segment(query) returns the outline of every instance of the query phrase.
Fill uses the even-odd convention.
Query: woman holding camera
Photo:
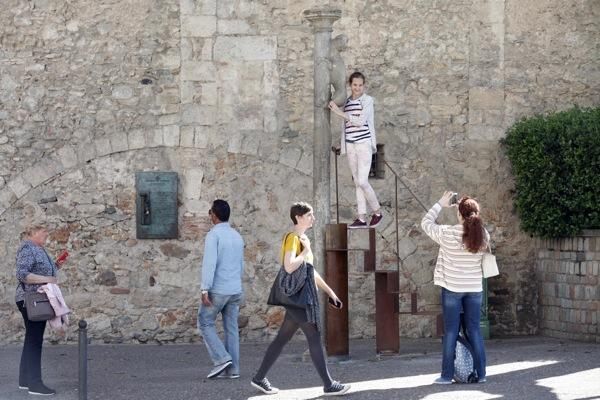
[[[301,268],[306,268],[305,276],[304,285],[308,285],[309,306],[305,308],[285,307],[286,311],[283,323],[275,339],[269,346],[259,369],[251,380],[251,385],[266,394],[276,394],[279,390],[271,385],[266,376],[269,370],[280,355],[283,348],[300,328],[306,336],[312,361],[324,384],[323,390],[325,396],[333,396],[342,395],[349,390],[350,385],[337,382],[332,380],[328,370],[326,360],[321,341],[319,325],[319,301],[316,287],[321,288],[329,297],[334,305],[340,309],[343,305],[335,293],[327,284],[313,266],[313,254],[311,250],[310,241],[305,233],[313,224],[315,219],[312,207],[308,203],[299,202],[292,205],[290,212],[290,216],[294,224],[293,230],[284,237],[281,249],[281,258],[286,272],[290,274]]]
[[[482,267],[483,251],[489,242],[489,234],[485,229],[481,218],[479,205],[474,199],[465,196],[456,202],[452,192],[446,191],[440,199],[427,213],[422,220],[421,225],[426,234],[440,245],[439,252],[434,273],[434,283],[442,288],[442,305],[444,329],[442,367],[441,376],[433,382],[437,384],[451,384],[454,376],[454,357],[460,324],[460,313],[464,311],[464,320],[467,333],[473,349],[474,366],[478,377],[478,382],[486,382],[486,359],[483,338],[480,331],[480,316],[482,301]],[[453,225],[437,225],[436,220],[442,208],[456,207],[459,224]]]
[[[41,357],[44,333],[47,321],[29,321],[24,302],[26,292],[35,292],[42,285],[49,283],[57,283],[57,271],[65,261],[64,257],[56,262],[49,257],[44,248],[48,233],[47,229],[41,225],[35,225],[27,228],[23,234],[23,239],[17,252],[16,261],[16,276],[19,282],[16,291],[15,302],[23,317],[25,328],[25,335],[19,370],[19,388],[28,390],[29,394],[44,395],[54,395],[56,391],[44,385],[41,375]]]

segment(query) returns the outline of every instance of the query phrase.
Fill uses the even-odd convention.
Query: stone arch
[[[15,176],[0,190],[0,217],[29,192],[46,182],[63,173],[95,159],[127,151],[161,147],[207,149],[207,140],[189,127],[184,127],[180,130],[179,126],[171,125],[150,131],[134,130],[128,133],[120,133],[102,137],[74,146],[68,144],[50,153],[36,163]],[[291,159],[288,154],[276,162],[288,168],[294,168],[299,172],[308,176],[310,172],[299,167],[302,163],[302,153],[292,155]],[[252,155],[244,153],[245,156]]]

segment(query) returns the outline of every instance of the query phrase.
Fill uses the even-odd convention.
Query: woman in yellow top
[[[313,224],[315,219],[312,208],[308,203],[299,202],[292,205],[289,213],[294,225],[293,231],[286,235],[282,244],[281,256],[286,273],[291,273],[300,268],[307,268],[305,285],[309,285],[309,303],[315,305],[306,309],[287,307],[283,323],[275,339],[269,346],[259,369],[251,381],[251,385],[268,395],[278,393],[278,389],[271,386],[265,375],[277,359],[285,345],[300,327],[306,336],[312,361],[324,384],[324,396],[342,395],[349,390],[350,385],[337,382],[332,380],[328,370],[320,336],[319,323],[319,304],[315,286],[323,290],[336,304],[343,305],[335,293],[325,282],[312,265],[314,260],[309,240],[305,233]]]

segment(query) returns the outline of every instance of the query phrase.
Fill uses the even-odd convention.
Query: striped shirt
[[[421,226],[425,233],[440,245],[438,256],[434,272],[434,284],[445,288],[453,292],[482,292],[482,264],[483,252],[471,253],[464,246],[462,242],[463,227],[462,224],[454,225],[438,225],[435,221],[441,210],[442,206],[437,203],[427,212],[421,222]],[[489,235],[486,230],[486,242],[489,242]]]
[[[359,143],[370,139],[371,135],[369,127],[366,121],[363,125],[356,126],[350,121],[345,121],[345,141],[348,143]],[[344,107],[344,113],[348,114],[352,117],[360,117],[363,111],[362,104],[359,99],[352,99],[351,97],[346,100]]]

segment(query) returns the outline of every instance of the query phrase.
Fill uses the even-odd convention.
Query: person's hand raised
[[[453,205],[450,204],[450,200],[453,194],[453,192],[451,191],[445,191],[444,193],[438,202],[441,206],[445,208],[453,206]]]

